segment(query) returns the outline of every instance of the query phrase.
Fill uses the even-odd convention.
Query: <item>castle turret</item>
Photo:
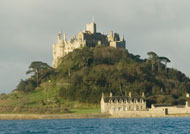
[[[59,31],[58,35],[57,39],[58,37],[57,43],[53,44],[53,67],[56,68],[57,67],[59,62],[59,58],[63,57],[64,55],[64,43],[62,37],[62,33],[60,32]]]
[[[86,31],[88,31],[92,33],[93,34],[97,33],[96,32],[96,25],[93,20],[91,23],[86,25]]]
[[[58,40],[59,42],[62,38],[62,33],[60,31],[58,34]]]
[[[125,41],[124,36],[123,34],[121,41]]]
[[[66,41],[66,34],[64,34],[64,36],[63,40]]]

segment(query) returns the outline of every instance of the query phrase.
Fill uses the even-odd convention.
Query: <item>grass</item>
[[[58,92],[59,94],[59,87],[58,85],[54,86],[49,84],[50,83],[44,83],[34,91],[28,94],[25,94],[21,92],[14,92],[8,95],[7,98],[8,99],[0,100],[1,104],[0,105],[1,109],[1,113],[7,113],[11,112],[12,113],[35,113],[39,112],[40,113],[44,113],[44,109],[46,109],[45,112],[54,113],[67,113],[68,109],[68,113],[75,114],[85,114],[96,113],[100,113],[100,108],[99,104],[94,104],[82,103],[78,101],[65,100],[65,99],[59,97]],[[60,107],[62,109],[59,111]],[[2,107],[5,106],[5,108]]]

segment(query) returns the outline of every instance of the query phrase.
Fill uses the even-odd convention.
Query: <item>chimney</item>
[[[104,102],[104,93],[102,93],[101,102]]]
[[[129,92],[129,97],[131,97],[131,92]]]
[[[112,92],[110,92],[110,97],[112,97]]]
[[[188,92],[187,94],[186,92],[186,98],[189,98],[190,97]]]
[[[143,91],[142,94],[143,99],[145,96]]]

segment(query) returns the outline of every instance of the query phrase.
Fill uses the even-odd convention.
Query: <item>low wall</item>
[[[148,111],[121,111],[113,112],[115,111],[110,111],[110,113],[112,116],[113,117],[120,117],[118,118],[122,117],[120,118],[125,117],[161,117],[165,116],[164,112],[160,111],[150,111],[146,110]]]
[[[179,108],[181,107],[177,107],[173,106],[175,107],[160,107],[152,108],[149,110],[154,111],[164,111],[164,109],[167,109],[168,110],[168,114],[183,114],[190,113],[190,107],[183,107]]]
[[[185,114],[190,114],[190,107],[178,108],[180,107],[159,107],[155,108],[148,109],[145,111],[116,111],[110,110],[110,114],[114,117],[120,117],[118,118],[122,117],[120,118],[125,117],[130,117],[128,118],[133,117],[162,117],[166,116],[165,113],[165,109],[169,110],[168,111],[168,113],[167,111],[168,115],[172,115]]]

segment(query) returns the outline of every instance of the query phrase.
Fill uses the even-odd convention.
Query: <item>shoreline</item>
[[[94,113],[90,113],[88,114],[0,114],[0,120],[36,120],[51,119],[81,119],[96,118],[109,118],[110,115],[108,114]]]
[[[105,118],[109,119],[116,118],[159,118],[176,117],[190,117],[190,114],[177,114],[173,115],[157,116],[151,116],[153,117],[149,116],[150,117],[144,116],[113,116],[109,114],[95,113],[90,113],[88,114],[0,114],[0,120],[38,120],[55,119],[82,119],[99,118]]]

